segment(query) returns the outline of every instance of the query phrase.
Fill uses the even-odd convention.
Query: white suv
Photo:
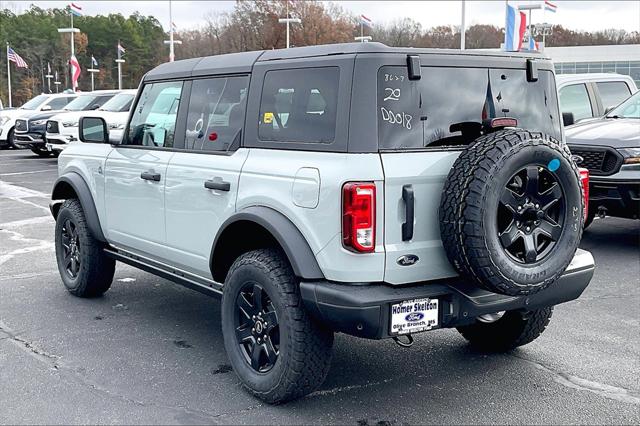
[[[58,153],[65,149],[68,143],[79,142],[78,133],[79,118],[86,115],[97,116],[104,118],[109,129],[111,139],[115,141],[120,141],[136,92],[135,89],[121,91],[95,111],[83,111],[62,113],[54,116],[49,119],[46,124],[46,132],[45,137],[47,150]]]
[[[551,61],[528,55],[394,48],[375,43],[333,45],[233,54],[162,64],[144,76],[121,142],[109,143],[109,129],[103,117],[80,118],[80,143],[70,145],[59,157],[59,178],[52,191],[57,263],[63,283],[70,293],[82,297],[100,296],[110,288],[116,261],[122,261],[209,295],[222,297],[222,326],[225,346],[235,373],[249,392],[270,403],[288,401],[314,391],[323,381],[329,369],[334,331],[372,339],[392,338],[403,345],[411,345],[413,333],[455,326],[470,343],[494,351],[508,350],[535,340],[549,323],[553,306],[579,297],[593,276],[594,264],[591,254],[577,248],[582,234],[585,200],[578,171],[564,143]]]
[[[0,147],[5,146],[14,146],[15,123],[17,118],[28,118],[41,112],[61,110],[70,102],[78,96],[73,93],[69,94],[66,93],[62,94],[42,94],[33,98],[20,107],[15,109],[0,110]]]

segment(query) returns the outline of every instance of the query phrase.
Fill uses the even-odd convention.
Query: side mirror
[[[41,108],[41,111],[51,111],[52,109],[51,105],[46,105]]]
[[[573,113],[569,112],[563,112],[562,115],[563,123],[565,127],[568,126],[572,125],[576,122],[575,121]]]
[[[95,104],[91,106],[90,109],[91,110],[98,110],[96,109],[100,108],[101,105],[97,104]]]
[[[615,107],[613,106],[608,106],[605,110],[604,114],[605,116],[609,114]]]
[[[82,142],[93,143],[108,143],[108,134],[107,125],[104,119],[99,117],[81,117],[79,121],[79,138]]]

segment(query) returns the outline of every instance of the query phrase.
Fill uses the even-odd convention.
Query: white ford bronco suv
[[[59,158],[59,177],[52,192],[57,262],[64,286],[77,297],[98,297],[110,288],[117,260],[222,299],[222,327],[226,351],[235,372],[249,392],[270,403],[279,403],[307,395],[322,383],[329,369],[334,331],[371,339],[391,338],[408,346],[414,333],[454,326],[472,344],[490,351],[509,350],[537,339],[549,322],[553,306],[580,297],[594,273],[592,254],[577,248],[582,234],[585,199],[579,173],[565,145],[552,63],[543,57],[514,53],[392,48],[376,43],[319,46],[221,55],[162,64],[143,77],[121,141],[110,142],[106,123],[99,117],[82,117],[79,128],[80,143],[69,146]]]

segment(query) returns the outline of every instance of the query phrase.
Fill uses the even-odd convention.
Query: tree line
[[[117,87],[116,47],[119,40],[126,50],[122,84],[127,88],[136,87],[144,73],[168,59],[168,49],[163,42],[168,37],[157,18],[136,13],[128,17],[116,14],[76,17],[73,25],[82,31],[75,38],[76,55],[83,69],[80,84],[80,90],[90,90],[90,79],[86,71],[91,65],[91,55],[98,59],[100,72],[96,76],[96,88],[106,89]],[[14,104],[19,105],[36,94],[47,91],[45,76],[49,62],[53,72],[57,70],[64,88],[71,86],[66,65],[70,52],[69,34],[59,34],[56,28],[69,27],[69,9],[46,9],[33,6],[20,15],[6,8],[0,11],[0,40],[7,42],[29,63],[29,70],[17,69],[12,65],[12,83]],[[255,50],[284,48],[286,43],[286,28],[277,19],[286,16],[287,4],[286,0],[257,0],[253,1],[237,1],[233,10],[221,13],[204,12],[203,24],[200,28],[179,30],[175,37],[184,43],[176,47],[176,59]],[[292,24],[290,38],[291,46],[301,46],[350,42],[360,34],[359,18],[335,3],[312,0],[288,2],[289,15],[302,20],[302,25]],[[365,35],[371,35],[372,39],[393,46],[448,48],[458,48],[460,44],[460,29],[456,26],[440,26],[425,28],[418,22],[409,17],[365,29]],[[602,45],[640,43],[640,33],[613,29],[594,32],[575,31],[556,24],[551,35],[546,37],[546,46]],[[466,48],[498,48],[504,39],[504,28],[490,25],[472,25],[466,31]],[[6,55],[0,68],[0,97],[6,105],[7,99]]]

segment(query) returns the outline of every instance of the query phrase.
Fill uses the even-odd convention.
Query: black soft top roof
[[[227,54],[182,60],[173,62],[163,63],[150,71],[144,76],[145,81],[208,75],[243,73],[249,73],[256,62],[292,59],[310,57],[350,54],[407,54],[426,55],[431,54],[476,57],[525,58],[549,59],[540,54],[517,52],[505,52],[497,50],[470,50],[398,47],[389,47],[381,43],[371,42],[369,43],[352,43],[332,44],[284,49],[244,52]]]

